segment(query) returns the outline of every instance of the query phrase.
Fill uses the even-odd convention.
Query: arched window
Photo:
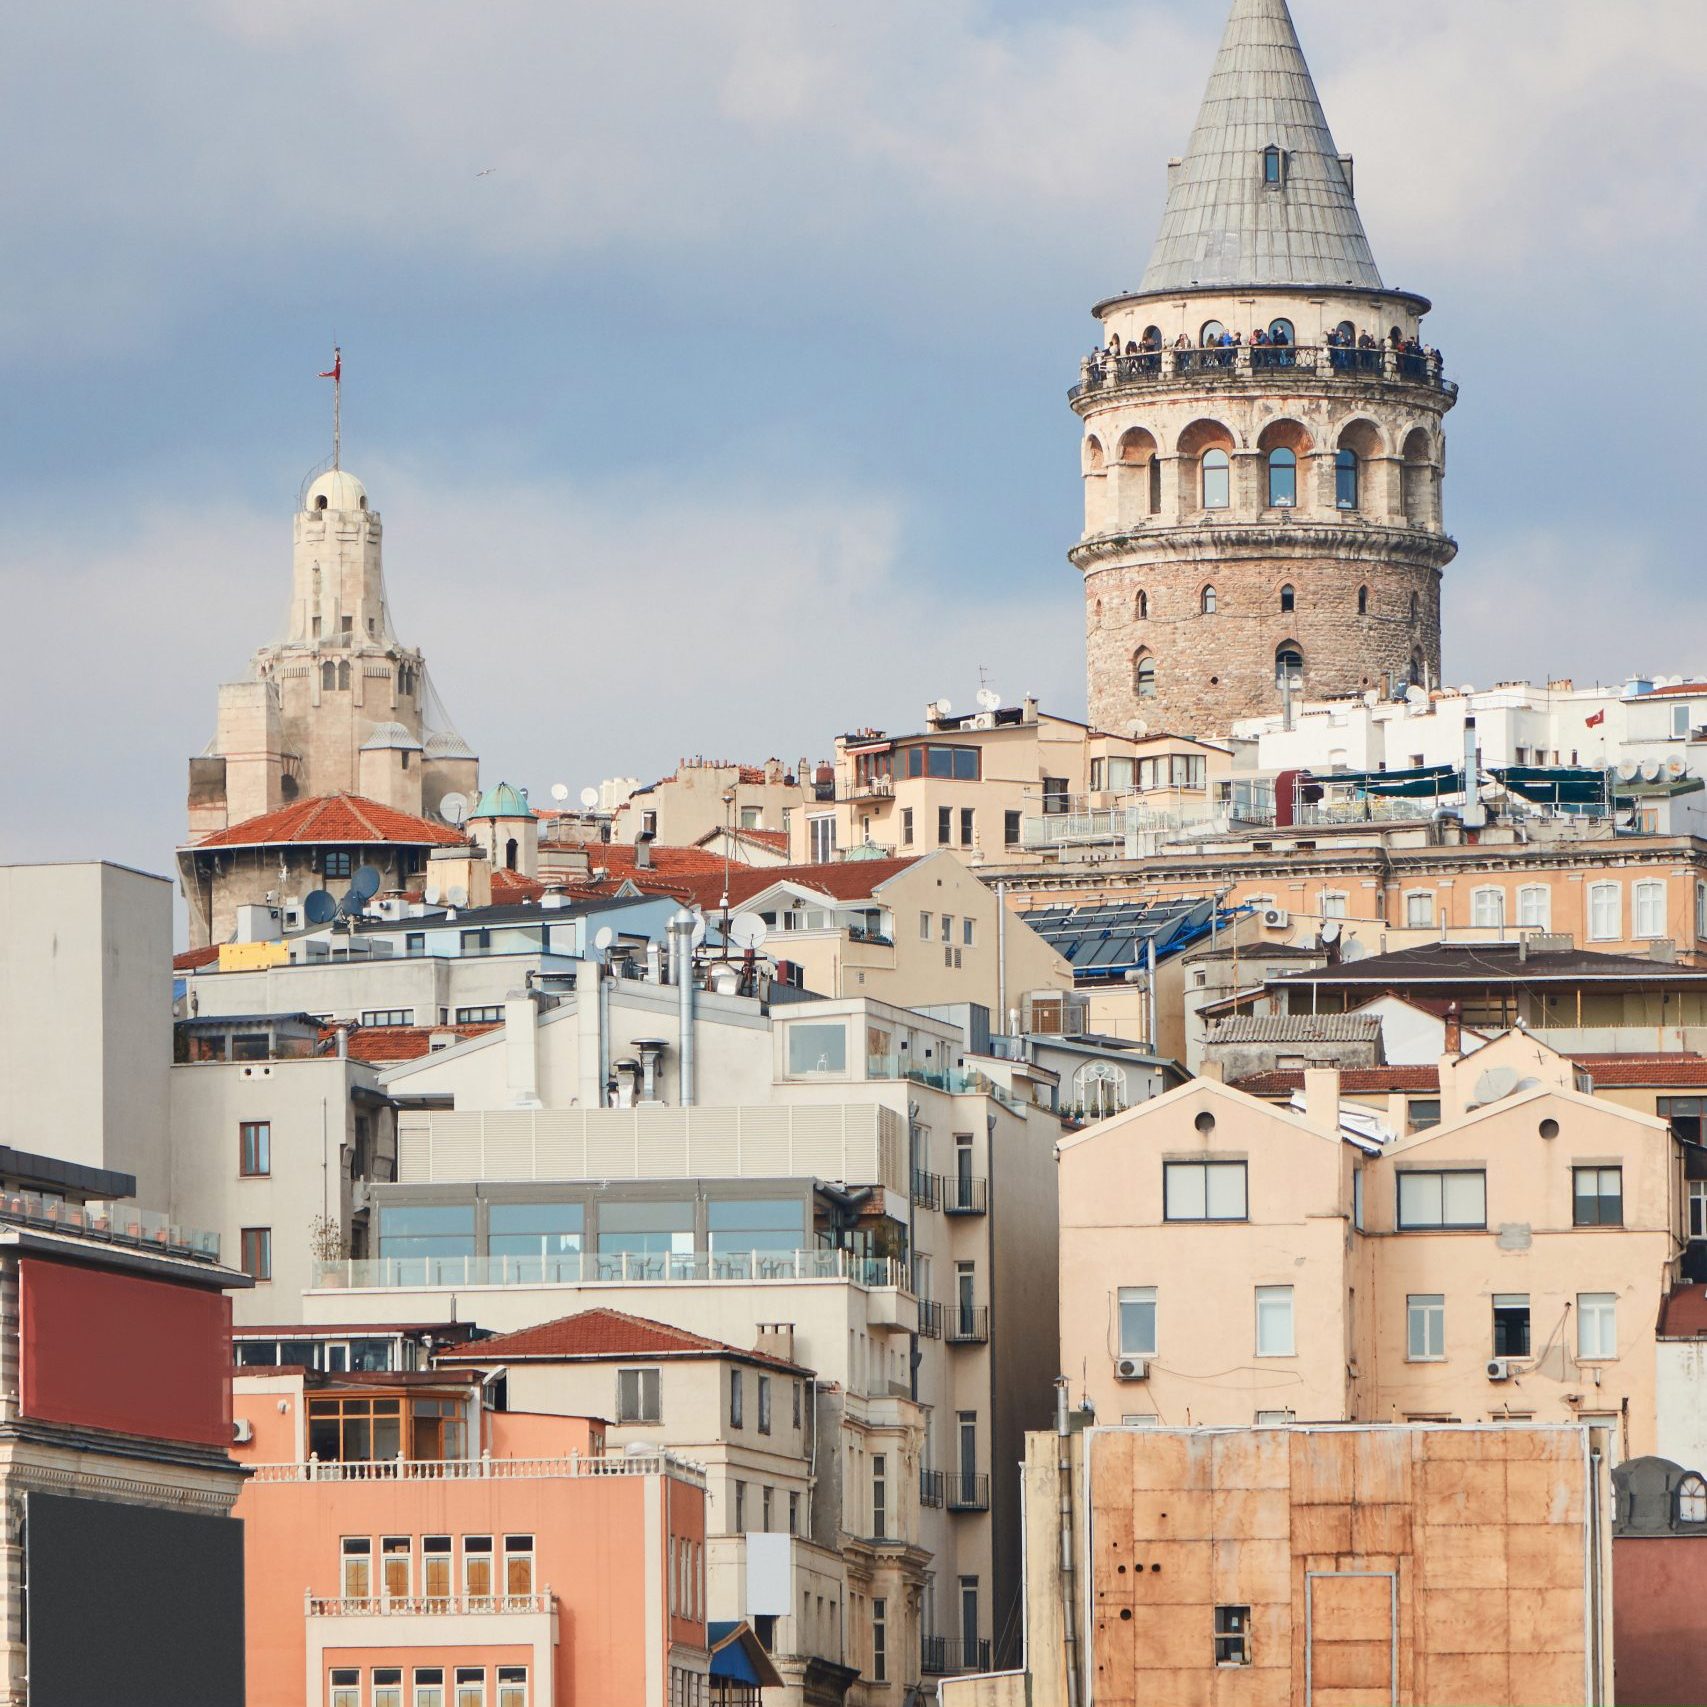
[[[328,499],[325,494],[317,495],[316,504],[317,509],[323,511],[328,508]]]
[[[1135,594],[1134,605],[1134,619],[1139,620],[1148,620],[1148,600],[1146,591],[1140,590]]]
[[[1226,330],[1225,326],[1220,321],[1212,319],[1204,324],[1200,333],[1200,346],[1205,347],[1218,346]]]
[[[1409,663],[1408,676],[1410,685],[1419,686],[1424,686],[1425,666],[1421,650],[1413,652]]]
[[[1205,452],[1202,459],[1202,507],[1206,510],[1227,509],[1230,503],[1230,460],[1225,449],[1215,448]]]
[[[1202,589],[1200,595],[1200,612],[1206,615],[1215,614],[1217,607],[1217,596],[1215,587],[1211,584],[1206,584]]]
[[[1294,325],[1290,320],[1282,317],[1272,321],[1268,329],[1271,340],[1279,344],[1290,345],[1296,343],[1296,335]]]
[[[1357,597],[1357,615],[1362,616],[1368,615],[1369,603],[1369,589],[1367,585],[1359,586]]]
[[[1125,1072],[1113,1063],[1098,1061],[1080,1067],[1074,1078],[1074,1103],[1088,1119],[1099,1119],[1120,1112],[1127,1106],[1127,1084]]]
[[[1341,510],[1353,511],[1359,508],[1359,462],[1355,451],[1343,449],[1338,452],[1336,459],[1336,507]]]
[[[1135,659],[1134,679],[1137,696],[1142,699],[1157,697],[1157,678],[1155,657],[1147,652],[1140,652]]]
[[[1290,613],[1296,609],[1296,599],[1295,588],[1290,584],[1285,584],[1280,590],[1280,609],[1282,613]]]
[[[1420,614],[1420,597],[1414,590],[1410,596],[1409,605],[1410,617],[1413,622],[1417,620]]]
[[[507,840],[505,852],[505,861],[506,869],[514,871],[518,868],[519,846],[517,838],[511,838]]]
[[[1288,641],[1282,643],[1275,653],[1275,687],[1283,689],[1290,685],[1291,691],[1300,692],[1304,684],[1304,656],[1296,642]]]
[[[1349,320],[1344,320],[1336,327],[1343,346],[1354,347],[1357,339],[1357,330],[1355,324]]]
[[[1272,508],[1290,508],[1296,506],[1297,490],[1297,456],[1290,448],[1276,447],[1268,455],[1268,506]]]
[[[1503,890],[1490,886],[1476,888],[1472,893],[1471,922],[1473,926],[1483,928],[1503,928],[1505,921],[1505,896]]]
[[[1103,617],[1103,605],[1101,599],[1095,601],[1093,609],[1093,624],[1100,627]]]
[[[1700,1524],[1707,1523],[1707,1480],[1697,1473],[1691,1472],[1681,1477],[1677,1486],[1677,1522],[1682,1523]]]
[[[340,660],[338,664],[338,689],[347,691],[351,686],[350,666],[347,660]]]
[[[1546,931],[1550,929],[1551,914],[1550,905],[1550,891],[1546,885],[1537,884],[1521,886],[1517,893],[1517,925]]]
[[[1278,186],[1282,182],[1284,157],[1281,150],[1276,146],[1270,145],[1263,153],[1263,181],[1268,185]]]

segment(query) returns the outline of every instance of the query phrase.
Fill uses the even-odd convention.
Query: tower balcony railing
[[[1072,400],[1099,391],[1182,382],[1223,383],[1289,371],[1316,379],[1376,379],[1423,386],[1456,397],[1457,384],[1443,378],[1439,356],[1388,348],[1364,349],[1324,345],[1242,345],[1177,349],[1171,348],[1118,356],[1100,354],[1082,359],[1079,384],[1069,393]]]

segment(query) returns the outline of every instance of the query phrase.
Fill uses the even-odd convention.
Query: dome
[[[361,751],[396,749],[422,751],[422,745],[400,722],[388,721],[376,725],[361,747]]]
[[[503,781],[483,793],[472,817],[486,819],[529,818],[533,815],[525,793]]]
[[[326,509],[336,511],[366,510],[368,506],[366,490],[361,481],[344,469],[330,470],[316,478],[308,488],[304,498],[304,507],[309,510]]]
[[[477,756],[460,735],[453,731],[441,731],[429,735],[426,740],[424,750],[428,759],[473,759]]]

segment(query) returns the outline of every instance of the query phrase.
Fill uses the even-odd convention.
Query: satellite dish
[[[552,785],[550,791],[552,798],[560,804],[568,799],[569,791],[566,785],[560,781]]]
[[[946,698],[940,698],[935,703],[934,709],[939,717],[947,717],[952,711],[952,703]]]
[[[439,803],[439,812],[442,819],[449,824],[460,826],[468,818],[469,802],[466,796],[459,792],[450,792],[443,796]]]
[[[1683,761],[1674,758],[1667,761],[1665,766],[1668,776],[1674,779],[1680,778],[1686,773],[1686,767]]]
[[[1429,697],[1425,689],[1413,683],[1405,689],[1404,697],[1406,702],[1413,706],[1428,705]]]
[[[310,892],[304,899],[304,915],[311,924],[324,924],[329,922],[336,916],[338,909],[337,901],[328,890],[321,888]]]
[[[763,948],[769,931],[763,917],[747,910],[736,914],[730,922],[728,934],[730,941],[738,948],[755,952]]]
[[[451,906],[459,908],[464,907],[468,904],[468,893],[465,885],[454,884],[449,887],[446,897]]]
[[[1331,945],[1341,937],[1343,927],[1337,919],[1328,919],[1323,922],[1320,932],[1320,941],[1323,946]]]
[[[1149,732],[1148,720],[1141,718],[1132,718],[1128,726],[1132,738],[1141,738]]]
[[[985,711],[993,711],[999,708],[1001,702],[999,694],[990,688],[986,687],[980,689],[976,697],[978,705]]]
[[[589,786],[583,788],[579,797],[582,807],[591,809],[599,803],[599,790]]]
[[[1514,1069],[1504,1066],[1491,1068],[1481,1074],[1476,1083],[1473,1100],[1478,1106],[1490,1104],[1503,1098],[1519,1088],[1518,1074]]]
[[[1651,761],[1643,767],[1644,779],[1650,783],[1658,783],[1662,778],[1664,773],[1662,764],[1657,761]]]
[[[601,954],[610,948],[615,939],[615,934],[611,927],[607,925],[599,928],[594,937],[594,946]]]
[[[348,895],[359,901],[364,902],[378,892],[382,881],[381,873],[373,866],[365,864],[357,869],[351,880]]]
[[[694,924],[691,936],[691,946],[695,951],[702,946],[706,937],[706,921],[703,913],[697,911],[694,915]]]
[[[1348,938],[1344,941],[1341,951],[1341,963],[1350,963],[1366,957],[1370,951],[1359,938]]]
[[[424,891],[424,899],[428,905],[438,905],[442,899],[442,893],[436,881],[428,881]]]
[[[1636,780],[1640,774],[1640,766],[1633,762],[1622,762],[1616,766],[1616,775],[1619,781],[1632,782]]]

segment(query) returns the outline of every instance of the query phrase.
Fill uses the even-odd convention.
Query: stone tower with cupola
[[[1442,527],[1443,418],[1457,396],[1421,337],[1427,299],[1383,286],[1354,200],[1352,162],[1334,144],[1284,0],[1236,0],[1185,157],[1170,163],[1162,226],[1139,290],[1098,303],[1100,353],[1084,362],[1071,405],[1083,421],[1084,535],[1070,555],[1085,580],[1089,717],[1099,727],[1224,735],[1236,719],[1282,711],[1288,699],[1390,693],[1440,678],[1440,574],[1457,549]]]

